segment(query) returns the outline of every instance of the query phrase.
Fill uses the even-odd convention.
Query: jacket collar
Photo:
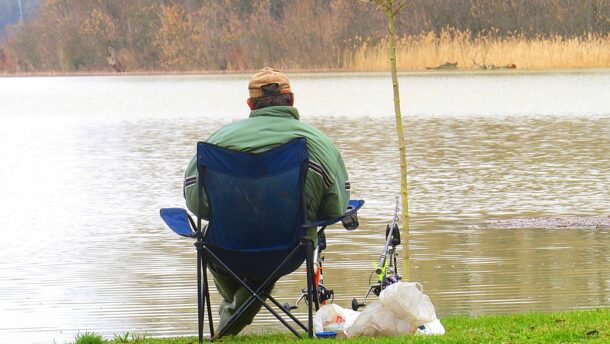
[[[262,108],[254,110],[250,113],[249,117],[256,117],[265,116],[283,118],[290,118],[294,119],[299,120],[300,118],[298,111],[295,107],[289,106],[272,106],[268,107]]]

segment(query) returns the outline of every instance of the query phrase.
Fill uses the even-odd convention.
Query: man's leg
[[[241,284],[226,273],[210,268],[217,288],[223,300],[219,308],[220,321],[219,322],[219,329],[224,327],[228,322],[231,317],[241,305],[245,303],[251,295]],[[225,335],[237,335],[243,328],[252,323],[254,316],[260,311],[262,304],[255,300],[238,319],[233,324],[226,332]],[[274,282],[263,291],[266,294],[270,293],[274,286]],[[259,286],[249,286],[254,290]]]

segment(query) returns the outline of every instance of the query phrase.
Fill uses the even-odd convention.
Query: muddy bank
[[[513,229],[599,229],[610,229],[610,216],[605,215],[603,216],[587,216],[583,217],[579,216],[561,216],[545,217],[525,218],[503,219],[497,219],[486,221],[481,225],[490,228]]]

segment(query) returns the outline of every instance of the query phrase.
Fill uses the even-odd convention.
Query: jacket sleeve
[[[345,213],[350,196],[350,186],[346,169],[341,156],[337,150],[336,155],[336,160],[324,167],[326,167],[331,178],[331,183],[325,187],[323,193],[317,216],[318,220],[340,216]]]
[[[189,163],[186,170],[185,175],[183,187],[183,193],[186,203],[187,208],[194,214],[197,215],[198,203],[198,191],[197,185],[199,181],[197,171],[196,160],[196,156],[194,156]],[[202,195],[203,199],[202,212],[202,218],[208,221],[209,215],[209,209],[207,200],[204,192]]]

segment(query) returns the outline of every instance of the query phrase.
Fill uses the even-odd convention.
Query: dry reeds
[[[501,68],[509,68],[514,64],[520,69],[585,68],[610,67],[610,35],[589,34],[583,37],[565,38],[560,36],[527,38],[520,34],[514,34],[502,38],[494,31],[474,36],[468,31],[445,29],[439,35],[431,33],[403,37],[398,41],[397,52],[398,70],[419,70],[457,62],[460,69]],[[373,46],[368,41],[364,41],[351,56],[345,57],[344,64],[345,69],[360,71],[383,71],[389,68],[387,42],[383,41]]]

